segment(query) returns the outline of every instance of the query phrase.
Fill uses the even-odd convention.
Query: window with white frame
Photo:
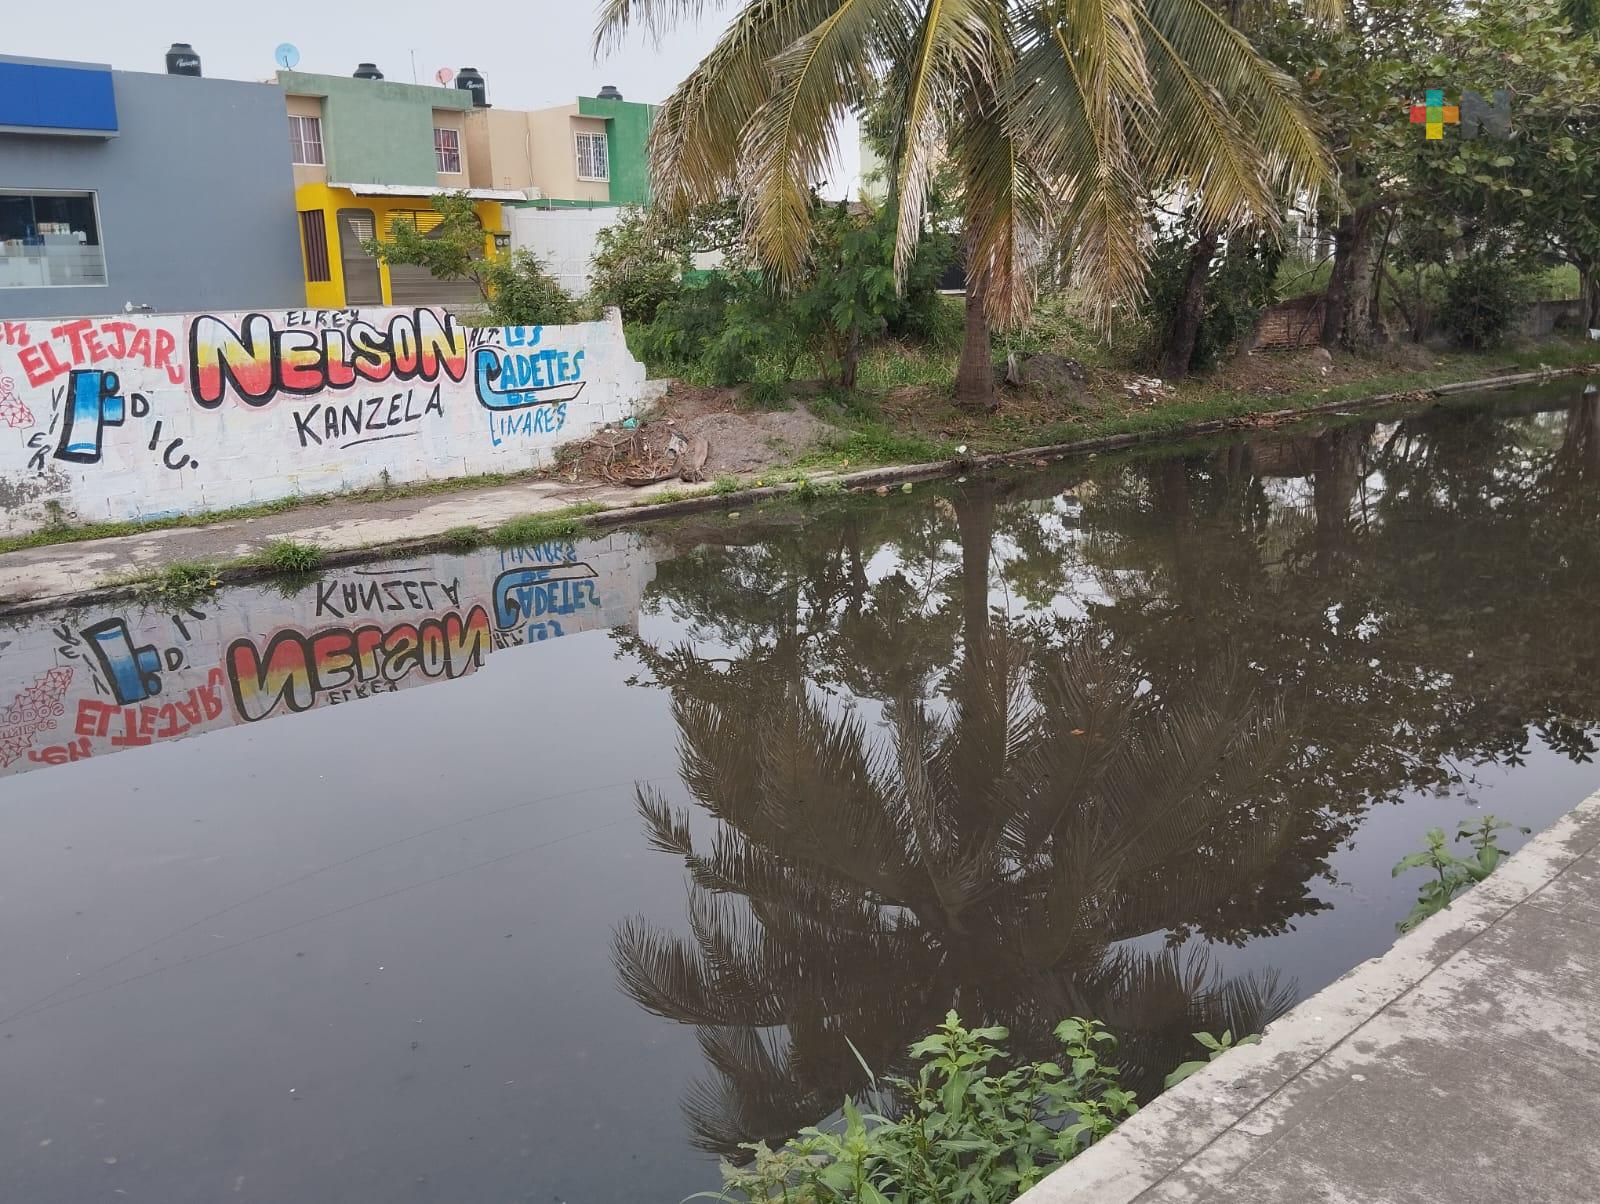
[[[609,168],[607,136],[603,133],[577,132],[576,140],[577,177],[583,180],[604,181],[609,180]]]
[[[325,163],[320,116],[289,115],[289,125],[292,160],[293,164],[321,166]]]
[[[459,132],[453,129],[435,127],[434,138],[437,167],[437,171],[442,174],[458,174],[462,171],[459,142]]]

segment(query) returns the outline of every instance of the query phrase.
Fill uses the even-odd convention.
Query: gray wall
[[[266,309],[303,307],[305,292],[283,92],[275,85],[119,71],[113,74],[120,135],[106,140],[34,134],[0,134],[0,187],[11,189],[65,189],[97,192],[108,283],[104,287],[0,288],[0,318],[96,315],[120,312],[126,302],[152,305],[159,311]]]

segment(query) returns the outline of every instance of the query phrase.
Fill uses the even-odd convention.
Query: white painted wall
[[[401,688],[444,682],[492,668],[492,654],[564,636],[633,625],[656,562],[648,543],[638,534],[620,533],[597,539],[449,555],[441,554],[330,571],[289,597],[268,586],[226,590],[178,616],[127,602],[36,615],[0,635],[0,776],[95,757],[330,705],[346,704]]]
[[[624,210],[620,207],[546,210],[505,206],[503,211],[514,249],[526,249],[538,257],[550,273],[573,295],[584,295],[589,289],[592,263],[599,232],[621,220]]]
[[[162,315],[0,322],[0,532],[20,535],[52,521],[104,521],[189,515],[294,496],[539,467],[549,464],[557,447],[634,413],[644,398],[645,370],[628,352],[616,311],[600,322],[558,327],[467,329],[441,309],[394,309]]]

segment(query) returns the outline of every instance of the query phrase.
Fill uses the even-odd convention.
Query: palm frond
[[[898,209],[894,267],[897,280],[905,279],[920,233],[933,171],[943,149],[953,106],[965,82],[984,79],[993,87],[995,74],[994,56],[1003,49],[995,6],[990,0],[926,0],[921,20],[902,36],[894,69],[899,82],[900,123],[890,158],[893,169],[893,196]]]
[[[1032,306],[1034,274],[1029,269],[1029,255],[1041,242],[1045,221],[1047,188],[1004,121],[999,103],[991,97],[988,103],[957,125],[951,147],[962,167],[966,213],[965,247],[967,272],[980,290],[990,320],[1000,326],[1023,320]]]
[[[806,256],[813,189],[826,163],[837,153],[837,117],[857,105],[869,94],[873,84],[871,45],[873,34],[899,0],[837,0],[837,6],[819,24],[771,59],[773,86],[769,98],[753,113],[745,133],[745,152],[754,186],[747,221],[753,247],[782,284],[797,276]]]
[[[679,23],[698,21],[708,6],[708,0],[601,0],[593,41],[596,58],[606,51],[617,48],[635,26],[642,28],[651,39],[658,42],[665,33]],[[720,0],[709,0],[711,7],[721,7]]]
[[[654,202],[670,215],[680,215],[697,204],[717,202],[729,195],[742,195],[744,138],[753,118],[774,92],[772,60],[827,19],[836,9],[840,0],[758,0],[743,7],[718,42],[659,108],[650,135],[649,150]]]
[[[1020,31],[1022,50],[1009,91],[1007,121],[1022,147],[1061,192],[1061,226],[1073,232],[1078,271],[1102,301],[1138,298],[1143,288],[1141,172],[1135,153],[1135,135],[1148,118],[1150,88],[1133,0],[1074,0],[1040,6]]]
[[[1154,102],[1163,119],[1150,126],[1151,142],[1147,152],[1154,179],[1177,181],[1198,204],[1203,224],[1226,228],[1250,217],[1273,221],[1277,213],[1254,144],[1247,138],[1239,116],[1216,87],[1199,76],[1141,7],[1138,15],[1149,49]]]
[[[1253,144],[1266,184],[1291,196],[1312,198],[1333,179],[1332,166],[1293,80],[1259,54],[1247,39],[1204,0],[1144,0],[1142,14],[1147,29],[1156,34],[1195,80],[1203,80],[1239,118],[1246,138]],[[1228,177],[1214,170],[1204,176],[1213,186],[1213,196],[1200,195],[1202,210],[1216,224],[1230,224],[1247,215],[1259,220],[1272,221],[1272,207],[1252,207],[1241,192],[1226,187]],[[1186,175],[1205,171],[1204,160],[1191,155],[1178,162]]]

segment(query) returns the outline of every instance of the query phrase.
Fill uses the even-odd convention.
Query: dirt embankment
[[[840,431],[801,407],[779,410],[753,410],[741,407],[736,390],[695,387],[677,381],[634,427],[610,427],[566,450],[558,470],[562,478],[642,485],[677,477],[690,481],[708,480],[724,475],[752,472],[793,459]]]

